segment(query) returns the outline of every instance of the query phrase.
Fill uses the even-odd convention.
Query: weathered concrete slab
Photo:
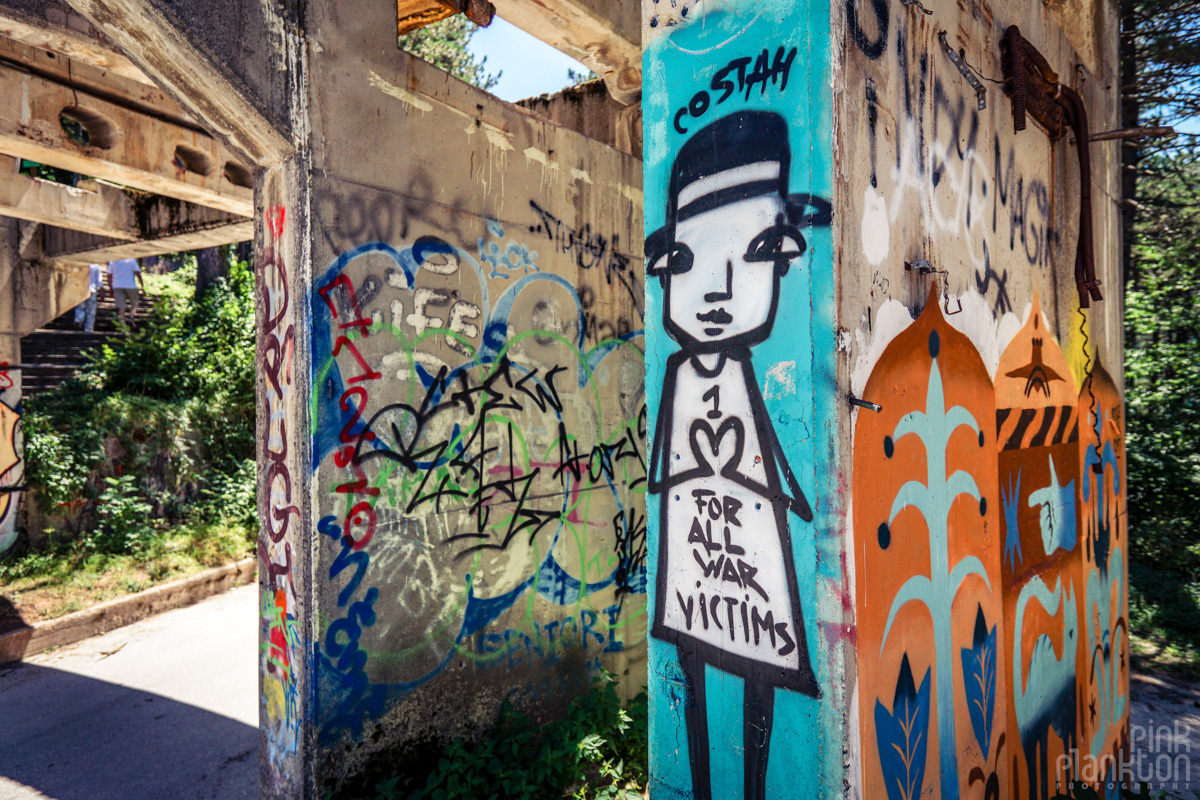
[[[494,0],[498,15],[504,19],[584,64],[603,78],[613,98],[623,104],[635,103],[640,97],[642,78],[639,14],[639,0]]]
[[[151,0],[70,0],[72,7],[87,18],[161,87],[251,166],[274,165],[290,155],[304,131],[293,129],[295,105],[302,95],[305,78],[305,58],[299,34],[299,3],[292,0],[276,3],[249,3],[236,0],[188,0],[168,3]]]
[[[87,65],[121,78],[151,86],[151,80],[127,58],[118,52],[96,27],[62,0],[5,0],[0,5],[0,34],[14,41],[62,55],[82,65]]]
[[[241,178],[237,184],[230,179],[226,166],[231,163],[245,165],[217,141],[204,134],[114,104],[5,65],[0,65],[0,153],[30,160],[248,217],[252,215],[252,191]],[[89,128],[89,145],[81,145],[70,138],[59,123],[61,114],[72,116]]]
[[[53,227],[42,228],[41,260],[71,264],[103,263],[121,258],[138,258],[187,251],[253,240],[254,224],[252,220],[199,207],[191,207],[194,212],[181,218],[167,213],[160,203],[150,203],[145,210],[152,212],[145,217],[148,224],[155,224],[151,217],[156,217],[160,227],[139,233],[139,238],[133,240],[115,239],[82,232]]]
[[[17,171],[18,159],[0,155],[0,215],[72,229],[100,236],[128,240],[134,240],[141,234],[134,211],[134,200],[119,188],[92,182],[88,186],[74,187],[29,177]]]

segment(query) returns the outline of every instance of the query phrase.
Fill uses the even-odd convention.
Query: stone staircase
[[[95,330],[91,332],[76,330],[74,322],[74,308],[44,326],[21,339],[21,363],[22,396],[26,399],[56,388],[88,363],[88,354],[104,344],[127,335],[118,330],[116,308],[111,295],[107,294],[97,302]],[[142,299],[134,315],[134,328],[140,328],[153,313],[154,296],[147,296]]]

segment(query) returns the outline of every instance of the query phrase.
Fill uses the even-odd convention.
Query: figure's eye
[[[685,244],[677,242],[656,263],[655,271],[661,274],[679,274],[687,272],[693,267],[694,255],[691,249]]]
[[[744,257],[746,262],[787,262],[800,256],[806,251],[806,243],[804,237],[796,227],[786,223],[782,215],[778,215],[775,224],[765,229],[752,240]]]

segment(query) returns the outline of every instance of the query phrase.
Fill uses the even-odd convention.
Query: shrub
[[[140,496],[135,475],[126,475],[119,478],[109,477],[104,478],[104,488],[99,497],[98,506],[99,525],[85,540],[86,546],[99,552],[122,554],[144,551],[153,541],[154,529],[150,522],[151,505]]]
[[[616,677],[606,671],[594,679],[589,691],[572,702],[564,719],[541,725],[505,703],[495,730],[487,739],[473,743],[456,740],[444,746],[436,763],[420,787],[421,776],[397,775],[377,783],[371,800],[450,800],[454,798],[474,798],[480,800],[543,800],[562,796],[583,800],[642,800],[648,778],[648,732],[647,697],[644,690],[625,709],[616,694]]]
[[[246,263],[232,263],[228,277],[218,279],[198,301],[185,290],[171,291],[157,301],[154,315],[141,330],[99,350],[86,368],[59,389],[30,399],[24,413],[26,479],[43,513],[63,514],[71,530],[88,532],[83,544],[102,552],[131,552],[149,546],[156,520],[225,523],[256,529],[254,455],[255,401],[253,272]]]

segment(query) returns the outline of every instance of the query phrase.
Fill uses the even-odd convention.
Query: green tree
[[[1200,669],[1200,528],[1193,511],[1200,499],[1200,325],[1200,142],[1194,132],[1200,113],[1200,4],[1192,0],[1121,0],[1121,123],[1126,128],[1167,125],[1183,127],[1183,131],[1170,139],[1130,140],[1121,143],[1123,204],[1128,484],[1132,632],[1156,645],[1159,662],[1190,662],[1193,669]]]
[[[398,38],[401,48],[418,57],[481,89],[490,90],[500,80],[501,72],[493,74],[486,70],[486,57],[478,58],[468,50],[468,44],[480,28],[461,15],[455,15],[416,30]]]
[[[1200,502],[1200,369],[1200,200],[1200,154],[1190,149],[1167,155],[1154,155],[1143,161],[1142,197],[1133,237],[1133,256],[1137,271],[1126,292],[1126,365],[1130,483],[1129,492],[1134,554],[1182,577],[1200,576],[1200,529],[1193,511]]]
[[[1120,0],[1120,36],[1121,124],[1123,128],[1186,124],[1200,119],[1200,4],[1192,0]],[[1127,140],[1122,143],[1122,178],[1125,281],[1131,281],[1138,272],[1140,263],[1133,252],[1138,212],[1147,200],[1158,194],[1155,189],[1143,194],[1139,184],[1144,179],[1147,159],[1200,144],[1196,133],[1184,132],[1169,140]],[[1155,171],[1161,170],[1163,164],[1158,162],[1148,168]]]

